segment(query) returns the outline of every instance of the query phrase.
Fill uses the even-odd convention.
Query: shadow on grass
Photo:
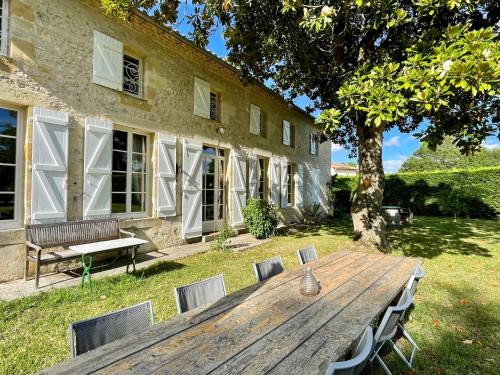
[[[489,222],[482,220],[480,224],[471,219],[459,219],[455,222],[452,218],[427,218],[416,218],[413,225],[390,230],[388,232],[388,238],[394,250],[400,250],[407,256],[411,256],[427,258],[432,258],[442,254],[471,255],[476,255],[486,257],[491,257],[490,251],[485,247],[471,241],[500,241],[500,236],[498,232],[498,222],[494,221]]]
[[[183,264],[171,261],[160,261],[144,269],[138,270],[131,274],[138,278],[148,278],[160,274],[183,268],[186,266]]]
[[[285,232],[278,235],[279,236],[283,236],[295,238],[302,238],[312,236],[321,236],[325,235],[336,236],[343,236],[352,237],[352,223],[349,217],[345,217],[338,219],[334,219],[325,223],[311,224],[299,224],[293,225]]]

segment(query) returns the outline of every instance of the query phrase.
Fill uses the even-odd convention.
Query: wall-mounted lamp
[[[224,134],[225,130],[224,126],[223,125],[219,125],[221,126],[218,126],[216,130],[217,134],[222,134],[220,135]]]

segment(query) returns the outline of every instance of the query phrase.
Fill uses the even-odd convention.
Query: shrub
[[[279,222],[277,209],[273,205],[264,200],[258,199],[250,199],[247,203],[247,205],[243,211],[244,221],[245,224],[250,233],[259,239],[267,238],[274,234],[274,232]]]
[[[227,224],[224,224],[220,230],[214,241],[211,242],[209,246],[211,250],[215,250],[224,251],[228,250],[229,246],[230,243],[229,238],[234,236],[235,232],[231,226]]]
[[[321,215],[321,205],[318,203],[311,203],[313,204],[306,205],[304,206],[303,211],[303,215],[306,222],[311,223],[318,223]]]
[[[383,205],[397,205],[411,208],[416,215],[449,216],[458,216],[476,218],[496,218],[500,212],[500,167],[487,167],[474,169],[424,172],[400,173],[386,176]],[[345,207],[346,211],[350,210],[353,192],[357,185],[357,178],[347,177],[337,177],[336,184],[342,186],[341,192],[336,190],[335,211]]]

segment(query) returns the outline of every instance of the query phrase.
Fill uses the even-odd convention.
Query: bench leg
[[[25,261],[24,278],[25,282],[26,281],[28,280],[29,268],[29,263],[30,263],[28,259],[26,257]]]
[[[39,287],[40,268],[41,256],[41,251],[37,251],[36,269],[35,274],[35,286],[37,290]]]
[[[85,255],[82,254],[82,267],[83,267],[81,283],[81,288],[83,288],[85,283],[85,279],[87,276],[88,280],[89,290],[92,290],[91,269],[93,261],[93,256],[89,256],[89,262],[87,265],[85,262]]]

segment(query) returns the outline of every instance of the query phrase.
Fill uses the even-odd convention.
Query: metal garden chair
[[[411,370],[412,368],[411,362],[408,361],[404,355],[396,345],[393,340],[398,328],[398,323],[405,312],[412,302],[412,297],[409,291],[406,287],[398,305],[388,307],[378,327],[374,337],[374,352],[370,361],[377,360],[388,375],[392,374],[382,359],[378,354],[385,344],[389,344],[390,346]]]
[[[418,265],[409,280],[406,289],[411,296],[413,302],[414,296],[416,292],[419,281],[423,278],[425,274],[421,265]],[[420,349],[410,334],[406,329],[404,324],[405,320],[404,319],[405,313],[403,313],[397,324],[400,329],[403,336],[410,343],[412,347],[412,352],[408,361],[411,365],[416,351]],[[403,295],[402,295],[398,303],[402,303],[401,302]]]
[[[107,314],[76,322],[70,323],[69,330],[71,357],[77,356],[89,351],[127,336],[141,333],[154,324],[152,301],[148,301]]]
[[[180,314],[200,306],[213,302],[222,298],[227,295],[224,280],[224,276],[222,274],[197,282],[175,288],[174,291],[178,313]]]
[[[284,268],[281,256],[275,256],[275,257],[268,259],[264,261],[253,264],[254,270],[256,276],[257,282],[261,282],[265,280],[283,272]]]
[[[312,261],[318,258],[316,250],[314,246],[312,245],[311,245],[303,249],[297,251],[297,254],[299,261],[300,264],[303,265]]]
[[[356,375],[361,373],[370,357],[373,349],[373,330],[369,325],[365,330],[355,350],[354,351],[351,359],[344,361],[331,363],[327,369],[324,375]]]

